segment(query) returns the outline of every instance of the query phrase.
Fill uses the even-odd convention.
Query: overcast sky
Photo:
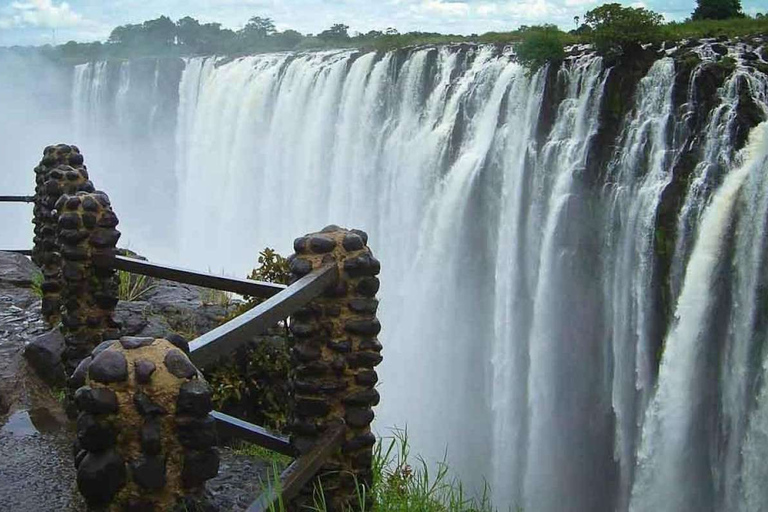
[[[349,25],[352,32],[394,27],[402,32],[415,30],[465,34],[514,29],[522,24],[555,23],[566,30],[574,27],[573,17],[605,1],[585,0],[267,0],[0,0],[0,46],[54,43],[59,44],[70,40],[83,41],[104,40],[115,26],[128,23],[136,23],[163,15],[176,19],[189,15],[206,22],[217,21],[230,28],[238,29],[253,15],[273,17],[279,30],[290,28],[306,33],[316,33],[339,21]],[[689,15],[696,0],[644,0],[640,1],[620,1],[626,5],[645,6],[664,14],[668,20],[680,20]],[[752,14],[765,9],[763,0],[742,0],[745,11]]]

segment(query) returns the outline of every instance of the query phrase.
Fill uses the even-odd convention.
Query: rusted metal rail
[[[0,203],[6,202],[25,203],[32,203],[36,200],[34,196],[0,196]]]
[[[231,292],[261,298],[269,298],[286,289],[284,285],[245,279],[220,276],[167,265],[163,265],[137,259],[121,256],[94,256],[95,265],[126,271],[132,273],[213,289]]]
[[[337,279],[337,270],[335,265],[329,265],[308,274],[292,285],[245,313],[197,338],[190,343],[191,359],[196,365],[204,367],[216,362],[222,357],[247,344],[253,337],[264,333],[269,327],[286,318],[318,296]]]
[[[344,440],[344,428],[340,426],[328,431],[309,452],[297,459],[287,468],[283,471],[278,482],[271,482],[268,488],[248,507],[247,512],[267,512],[279,501],[286,503],[296,497],[302,488],[313,479],[330,455],[339,448]]]

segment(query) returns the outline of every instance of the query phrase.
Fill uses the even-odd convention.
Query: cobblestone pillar
[[[358,487],[364,485],[369,489],[372,483],[372,451],[376,440],[369,427],[374,417],[372,408],[379,403],[379,394],[374,388],[379,379],[374,369],[382,360],[382,347],[377,338],[381,328],[376,316],[380,265],[367,246],[367,234],[361,231],[329,226],[320,232],[299,238],[294,243],[295,254],[289,260],[294,281],[327,263],[338,266],[339,277],[336,286],[291,317],[290,329],[296,339],[293,355],[294,367],[293,385],[295,405],[290,427],[292,443],[300,453],[306,453],[329,427],[341,424],[346,428],[344,445],[318,473],[329,511],[340,511],[358,507]],[[308,488],[292,505],[292,510],[305,510],[313,504],[313,488]]]
[[[80,191],[93,192],[94,188],[88,177],[87,169],[83,163],[83,157],[76,146],[60,144],[58,145],[45,147],[43,159],[35,169],[35,200],[33,212],[34,240],[32,259],[42,270],[44,280],[41,287],[43,293],[42,304],[42,314],[50,326],[54,327],[60,322],[60,296],[63,284],[60,270],[61,262],[56,239],[57,219],[55,205],[62,194],[74,194]]]
[[[155,512],[199,510],[205,481],[217,475],[219,466],[215,421],[209,414],[212,408],[211,391],[201,374],[180,349],[165,339],[124,337],[119,340],[102,342],[78,367],[69,382],[72,386],[81,386],[74,395],[78,412],[75,457],[78,488],[92,510],[115,512]]]
[[[94,255],[113,255],[121,233],[115,229],[119,221],[111,208],[109,198],[103,192],[89,193],[81,192],[74,195],[62,195],[55,205],[58,215],[58,241],[62,261],[61,269],[64,285],[61,296],[64,308],[62,322],[66,344],[63,361],[68,374],[103,340],[116,337],[118,326],[113,318],[114,309],[118,302],[118,278],[115,270],[96,267],[93,263]]]

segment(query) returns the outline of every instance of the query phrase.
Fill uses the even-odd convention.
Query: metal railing
[[[115,255],[94,257],[93,264],[99,267],[120,270],[155,278],[266,299],[254,308],[190,342],[191,360],[200,367],[210,366],[237,349],[246,345],[256,336],[262,334],[278,322],[287,318],[319,296],[337,281],[337,266],[330,264],[319,268],[303,277],[290,286],[214,275]],[[278,482],[271,482],[266,489],[248,508],[248,512],[266,512],[278,501],[287,502],[298,495],[301,489],[314,478],[322,466],[344,441],[344,428],[340,426],[328,430],[311,450],[295,459],[282,473]],[[216,421],[219,432],[291,457],[298,455],[288,438],[271,433],[267,429],[214,410],[211,415]],[[34,202],[34,196],[0,196],[0,202]],[[32,250],[2,250],[31,256]]]

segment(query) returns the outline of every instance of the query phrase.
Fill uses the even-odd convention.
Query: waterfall
[[[634,95],[621,96],[623,116],[606,142],[605,125],[616,108],[615,68],[590,52],[573,52],[564,62],[531,73],[519,65],[510,49],[489,45],[423,47],[387,52],[332,51],[267,54],[234,58],[142,59],[81,64],[72,70],[70,122],[97,186],[110,194],[130,248],[153,259],[219,273],[246,275],[265,246],[289,255],[293,238],[332,223],[365,230],[382,265],[380,312],[384,350],[375,430],[387,436],[391,427],[407,427],[412,449],[431,463],[446,460],[472,493],[489,483],[496,505],[539,512],[678,511],[758,511],[768,506],[763,483],[768,442],[768,326],[763,310],[767,300],[768,196],[765,179],[768,127],[745,121],[744,108],[752,106],[752,117],[768,120],[768,78],[742,56],[748,44],[728,43],[734,69],[712,75],[720,57],[706,41],[693,50],[703,61],[685,76],[680,57],[659,53],[635,81]],[[699,89],[702,81],[721,77],[706,98]]]

